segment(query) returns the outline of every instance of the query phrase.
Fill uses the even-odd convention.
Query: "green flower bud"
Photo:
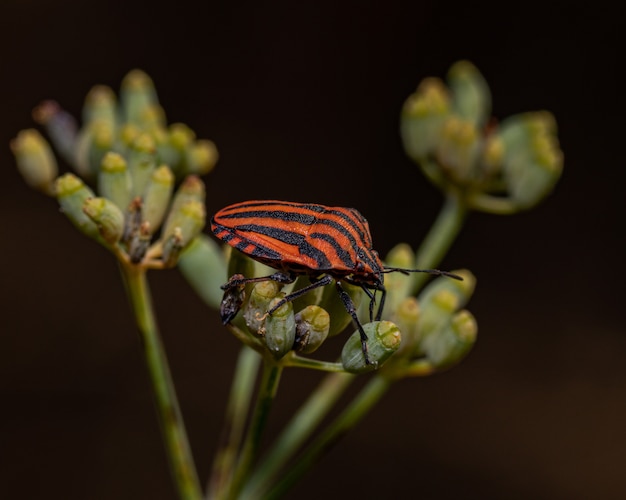
[[[171,166],[172,170],[178,175],[183,175],[188,172],[187,165],[187,151],[192,145],[195,138],[195,134],[187,125],[180,123],[175,123],[170,125],[167,131],[165,140],[158,142],[158,153],[161,160]]]
[[[130,148],[140,134],[142,134],[141,130],[139,126],[133,123],[124,123],[120,130],[120,139],[122,144],[126,149],[130,149]]]
[[[147,108],[158,105],[158,97],[153,83],[149,76],[144,72],[135,68],[127,74],[123,80],[121,86],[120,95],[123,113],[124,117],[124,121],[141,124],[142,115]]]
[[[97,85],[92,88],[86,96],[83,111],[83,124],[87,127],[96,122],[105,122],[113,131],[118,123],[116,97],[112,89],[103,85]]]
[[[150,230],[153,234],[159,228],[163,220],[168,207],[173,190],[174,181],[174,177],[169,167],[164,165],[153,171],[150,181],[146,186],[142,209],[142,219],[150,223]]]
[[[403,274],[399,272],[394,272],[385,275],[385,286],[387,293],[385,308],[383,312],[383,316],[386,320],[391,317],[398,306],[411,292],[413,280],[412,276]],[[405,243],[401,243],[392,248],[386,257],[385,262],[388,266],[397,268],[406,269],[411,268],[415,260],[415,255],[411,247]]]
[[[132,198],[132,183],[130,174],[128,171],[126,160],[118,153],[110,152],[103,157],[100,167],[98,182],[99,193],[113,202],[124,212],[127,210]]]
[[[204,204],[198,201],[188,201],[174,211],[172,209],[164,227],[162,237],[163,241],[167,241],[174,233],[175,228],[179,228],[181,240],[181,248],[183,248],[201,232],[204,226],[206,214]]]
[[[101,235],[106,242],[110,244],[115,244],[121,239],[124,229],[124,216],[120,209],[111,201],[105,198],[88,198],[83,205],[83,211],[96,225]]]
[[[474,290],[476,281],[474,276],[467,270],[453,271],[464,279],[463,281],[451,280],[444,277],[436,279],[427,286],[418,297],[421,311],[418,321],[418,344],[415,352],[416,356],[421,353],[423,349],[422,344],[426,338],[442,329],[449,322],[451,317],[468,302]]]
[[[208,140],[199,140],[187,147],[185,158],[185,173],[191,174],[202,175],[209,173],[214,167],[218,158],[217,148],[213,142]]]
[[[470,121],[459,118],[455,116],[450,116],[443,125],[440,132],[440,139],[436,148],[436,159],[451,180],[455,182],[465,183],[475,180],[477,160],[482,148],[482,143],[475,125]]]
[[[128,167],[132,181],[132,196],[143,196],[146,187],[156,166],[156,146],[153,138],[148,133],[141,133],[135,137],[130,147],[128,154]]]
[[[497,134],[489,134],[485,139],[483,150],[481,156],[481,161],[482,177],[485,179],[493,178],[502,170],[505,148],[503,141]]]
[[[164,128],[166,125],[166,118],[164,109],[159,104],[155,104],[144,107],[139,117],[139,120],[144,130],[152,132],[156,130]]]
[[[486,81],[482,75],[474,65],[468,61],[459,61],[452,66],[448,72],[447,79],[452,95],[452,104],[453,112],[461,118],[469,121],[480,128],[485,125],[491,113],[491,95],[489,87]]]
[[[288,302],[284,304],[265,319],[265,333],[264,340],[268,349],[276,359],[280,359],[291,350],[294,344],[296,331],[296,323],[292,304]],[[272,300],[269,305],[270,309],[282,299],[277,297]]]
[[[420,306],[418,301],[414,296],[409,296],[399,303],[391,317],[392,321],[396,324],[402,333],[403,341],[399,351],[404,352],[415,352],[420,340],[419,331]]]
[[[179,187],[174,196],[170,210],[170,216],[178,211],[182,205],[190,201],[197,201],[204,204],[205,200],[205,186],[203,182],[199,177],[191,175],[185,178]]]
[[[71,173],[67,173],[57,179],[55,185],[56,196],[61,208],[61,210],[80,231],[89,236],[97,239],[99,236],[99,231],[97,225],[83,212],[83,206],[86,200],[94,197],[93,191],[83,183],[81,179]]]
[[[360,334],[358,330],[353,333],[343,347],[341,358],[344,369],[351,373],[364,373],[377,369],[400,347],[401,337],[400,331],[396,325],[388,321],[381,321],[379,322],[374,322],[363,325],[365,332],[368,337],[368,341],[367,345],[370,364],[366,364],[364,355],[362,349]]]
[[[17,166],[18,170],[26,182],[30,187],[41,191],[49,195],[54,195],[54,181],[58,174],[58,167],[54,156],[49,145],[39,132],[34,129],[30,129],[19,132],[16,138],[11,141],[10,146],[12,151],[16,158]]]
[[[439,139],[439,132],[450,111],[450,98],[446,89],[440,79],[434,78],[427,78],[422,81],[415,92],[405,102],[401,113],[400,130],[405,151],[409,157],[415,161],[419,161],[425,158],[434,151]]]
[[[466,310],[462,310],[455,314],[446,325],[435,333],[428,336],[422,341],[422,347],[425,354],[429,361],[438,369],[445,369],[461,361],[471,349],[476,340],[477,332],[477,324],[472,314]]]
[[[328,336],[332,337],[340,333],[352,322],[352,318],[345,308],[339,297],[335,286],[329,285],[324,288],[321,299],[318,305],[329,313],[331,322]],[[350,297],[357,311],[361,303],[363,292],[361,288],[356,286],[351,285],[345,282],[341,282],[342,287]]]
[[[47,134],[50,138],[52,144],[62,157],[70,164],[74,164],[74,152],[77,136],[78,126],[74,117],[60,107],[55,101],[47,100],[39,104],[33,111],[33,116],[34,120],[45,128]]]
[[[254,284],[244,311],[244,318],[249,330],[255,333],[262,333],[262,329],[267,312],[270,308],[270,302],[277,297],[280,292],[281,287],[277,282],[269,280]]]
[[[559,147],[556,131],[556,124],[553,116],[546,112],[519,114],[503,122],[499,135],[504,144],[505,150],[503,163],[504,177],[510,196],[515,204],[522,209],[527,209],[533,207],[550,193],[561,175],[563,166],[563,155]]]
[[[318,349],[328,336],[330,325],[330,315],[323,309],[314,305],[309,305],[295,315],[296,327],[296,334],[293,349],[296,351],[308,354],[313,352]]]
[[[217,310],[221,303],[223,293],[220,286],[227,281],[225,256],[220,247],[215,241],[204,234],[200,234],[190,243],[180,256],[178,265],[183,276],[205,303]]]

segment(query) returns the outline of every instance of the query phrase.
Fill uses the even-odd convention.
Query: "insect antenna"
[[[392,267],[388,266],[384,266],[383,270],[380,272],[384,273],[399,272],[403,274],[408,275],[409,273],[418,272],[426,273],[440,276],[444,276],[452,278],[458,280],[463,281],[462,277],[453,273],[445,271],[434,269],[408,269]]]

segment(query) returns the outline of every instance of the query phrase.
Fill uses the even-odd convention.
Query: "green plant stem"
[[[233,380],[225,417],[224,427],[222,433],[223,441],[215,455],[208,491],[207,498],[225,498],[234,472],[237,455],[240,448],[245,424],[248,415],[254,389],[254,384],[261,359],[259,354],[244,345],[240,351]]]
[[[444,204],[438,216],[418,250],[415,263],[416,267],[422,269],[430,269],[438,266],[457,236],[465,220],[467,214],[467,210],[464,201],[456,193],[448,193]],[[414,273],[413,292],[419,291],[429,277],[429,275],[424,273]]]
[[[255,408],[251,419],[237,466],[226,498],[234,500],[237,499],[246,479],[248,477],[251,466],[258,454],[263,432],[265,428],[269,414],[270,409],[275,397],[283,368],[272,360],[265,358],[263,365],[263,371]]]
[[[354,375],[343,373],[334,373],[327,376],[300,408],[274,443],[269,453],[263,459],[246,484],[243,495],[244,498],[261,498],[261,493],[267,490],[285,465],[295,454],[299,448],[312,433],[354,379]]]
[[[311,369],[328,372],[341,372],[345,373],[345,370],[341,362],[328,362],[299,356],[292,351],[281,359],[281,364],[285,367],[294,367]]]
[[[122,264],[121,268],[139,329],[147,365],[153,390],[168,457],[180,498],[184,500],[196,500],[202,498],[202,492],[193,460],[182,417],[165,354],[157,327],[145,270],[138,266]]]
[[[324,432],[315,439],[303,453],[288,469],[277,485],[263,498],[267,499],[280,497],[311,468],[311,466],[349,430],[362,420],[371,409],[381,398],[391,385],[391,381],[377,374],[372,379],[349,405],[329,426]]]

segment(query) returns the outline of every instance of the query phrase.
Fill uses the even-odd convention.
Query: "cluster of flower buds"
[[[462,197],[468,208],[493,213],[512,213],[536,206],[552,189],[562,173],[563,156],[558,143],[555,118],[547,111],[525,113],[513,116],[498,124],[491,116],[491,94],[485,79],[470,62],[460,61],[453,65],[449,71],[446,85],[439,78],[428,78],[422,81],[415,92],[405,102],[401,115],[401,134],[405,150],[409,157],[419,164],[425,175],[444,192],[453,192]]]
[[[168,125],[151,79],[143,71],[133,70],[123,79],[119,102],[110,87],[96,86],[87,95],[83,110],[83,122],[80,128],[74,118],[53,101],[46,101],[35,109],[33,116],[46,130],[54,147],[75,172],[59,176],[57,162],[46,139],[35,129],[22,130],[11,143],[19,171],[30,186],[57,198],[63,212],[79,230],[105,245],[124,261],[156,268],[173,266],[177,262],[180,252],[199,235],[205,223],[205,186],[198,176],[210,172],[217,160],[217,150],[210,140],[197,140],[193,131],[181,123]],[[175,194],[174,188],[177,181],[182,181]]]
[[[412,293],[413,283],[410,276],[399,273],[391,273],[386,276],[387,299],[383,319],[394,322],[402,333],[402,345],[389,363],[383,368],[389,378],[401,378],[409,376],[421,376],[449,368],[463,360],[473,346],[477,336],[477,324],[473,315],[464,308],[474,292],[476,280],[471,272],[465,269],[452,271],[464,280],[450,279],[444,276],[436,278],[415,297]],[[408,244],[399,244],[390,251],[385,262],[392,267],[407,267],[416,260],[414,253]]]

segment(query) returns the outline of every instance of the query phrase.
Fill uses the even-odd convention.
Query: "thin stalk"
[[[430,269],[438,266],[459,233],[467,214],[467,209],[462,199],[457,195],[453,193],[448,193],[444,204],[438,216],[418,250],[415,263],[417,268],[424,269]],[[429,275],[424,273],[417,273],[413,275],[413,291],[416,292],[421,288],[429,277]]]
[[[255,408],[251,419],[237,466],[226,498],[231,499],[237,499],[248,475],[251,467],[258,454],[264,429],[265,429],[269,414],[270,409],[275,397],[283,368],[272,360],[264,359],[263,367],[263,371]]]
[[[242,346],[236,366],[225,417],[224,426],[222,433],[223,440],[215,456],[208,489],[208,498],[216,498],[225,497],[234,472],[237,455],[241,445],[245,423],[248,415],[254,388],[254,384],[261,359],[260,355],[246,346]]]
[[[186,500],[197,500],[202,498],[202,493],[180,410],[167,361],[156,323],[145,269],[137,266],[122,264],[121,268],[124,276],[127,289],[139,329],[156,404],[171,470],[181,499]]]
[[[349,430],[361,421],[386,392],[391,385],[391,381],[379,375],[376,375],[342,413],[335,419],[325,431],[314,440],[304,452],[285,472],[280,481],[267,495],[263,495],[263,499],[279,498],[310,469],[313,464]]]
[[[303,443],[309,437],[346,389],[355,377],[345,373],[334,373],[327,376],[300,408],[273,445],[269,453],[265,456],[251,476],[244,489],[243,498],[260,498],[261,492],[266,491],[286,464],[295,454]]]

